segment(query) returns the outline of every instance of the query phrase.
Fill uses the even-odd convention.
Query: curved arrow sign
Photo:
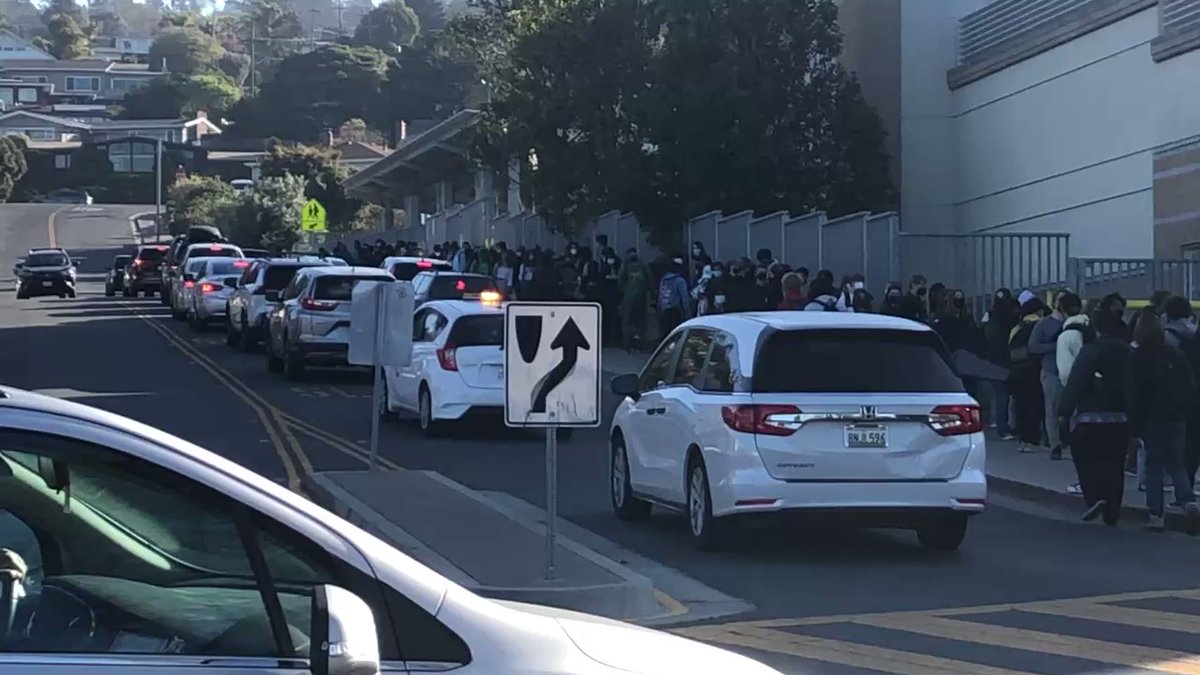
[[[593,303],[515,303],[506,304],[505,319],[504,368],[506,423],[512,426],[597,426],[600,422],[600,307]]]

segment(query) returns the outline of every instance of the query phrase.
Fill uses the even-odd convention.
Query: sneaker
[[[998,437],[1002,440],[1007,441],[1011,441],[1016,439],[1015,435],[1011,433],[1003,433]]]
[[[996,429],[998,425],[994,422],[988,424],[988,428],[992,429]]]
[[[1063,457],[1062,454],[1062,447],[1056,447],[1051,450],[1050,455],[1050,460],[1055,461],[1061,461]]]
[[[1124,472],[1126,476],[1131,477],[1137,477],[1137,473],[1136,469],[1130,469],[1126,468]]]
[[[1161,532],[1165,530],[1165,524],[1163,516],[1158,516],[1150,515],[1146,524],[1145,525],[1145,529],[1152,531]]]
[[[1106,500],[1098,500],[1082,514],[1081,519],[1085,522],[1091,522],[1101,515],[1106,506]],[[1197,511],[1198,515],[1200,515],[1200,511]]]
[[[1190,502],[1183,506],[1186,519],[1186,524],[1185,531],[1190,535],[1196,535],[1200,530],[1200,507],[1194,502]]]
[[[1029,454],[1037,452],[1037,447],[1030,444],[1024,443],[1020,443],[1018,449],[1020,453]]]
[[[1139,483],[1138,486],[1138,491],[1141,492],[1146,492],[1146,485],[1143,483]]]
[[[1081,495],[1082,491],[1081,487],[1079,483],[1075,483],[1073,484],[1069,484],[1066,488],[1066,493],[1074,495]]]

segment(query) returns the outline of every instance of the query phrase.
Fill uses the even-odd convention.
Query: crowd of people
[[[969,389],[982,402],[991,427],[1005,440],[1017,440],[1020,453],[1047,452],[1052,461],[1071,455],[1080,482],[1067,487],[1086,501],[1085,519],[1115,524],[1120,516],[1125,472],[1138,477],[1139,488],[1146,491],[1151,529],[1163,529],[1164,485],[1174,490],[1176,503],[1184,508],[1191,532],[1200,529],[1193,482],[1200,462],[1200,403],[1193,374],[1200,368],[1200,342],[1190,301],[1164,292],[1154,293],[1148,306],[1126,321],[1127,303],[1118,293],[1087,303],[1069,290],[1048,294],[1048,302],[1030,290],[997,289],[981,318],[964,292],[914,274],[906,283],[888,282],[877,304],[860,273],[836,279],[831,270],[811,271],[780,262],[768,248],[730,261],[713,260],[701,242],[694,242],[689,256],[678,254],[643,261],[635,248],[618,253],[601,234],[587,247],[571,241],[560,252],[538,246],[509,249],[503,241],[487,247],[447,241],[426,251],[414,242],[355,244],[353,250],[341,243],[332,253],[358,264],[377,265],[390,255],[424,255],[449,261],[455,271],[491,275],[508,298],[545,301],[581,300],[598,302],[602,308],[606,345],[639,350],[692,316],[729,312],[784,310],[874,312],[929,323],[953,355],[968,354],[987,366],[963,375]]]

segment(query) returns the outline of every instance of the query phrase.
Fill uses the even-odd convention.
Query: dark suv
[[[160,267],[168,251],[168,246],[164,244],[148,244],[139,246],[136,253],[125,269],[125,274],[122,292],[125,297],[135,297],[140,293],[147,298],[161,291]]]
[[[62,298],[76,296],[76,265],[63,249],[34,249],[20,262],[15,270],[17,277],[16,297],[22,299],[50,295]]]

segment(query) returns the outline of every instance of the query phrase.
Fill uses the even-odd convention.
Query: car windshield
[[[138,256],[139,260],[153,261],[157,261],[162,259],[166,253],[166,249],[160,249],[156,247],[149,248],[144,248],[139,251]]]
[[[359,281],[388,281],[391,277],[377,277],[325,276],[317,279],[313,297],[318,300],[351,301],[353,289]]]
[[[433,279],[428,296],[430,300],[447,299],[459,299],[469,296],[476,296],[485,291],[496,291],[497,287],[493,279],[489,277],[464,275],[460,276],[454,275],[439,275]]]
[[[963,391],[962,382],[950,366],[939,338],[931,331],[887,330],[874,329],[856,330],[784,330],[771,334],[756,354],[751,391],[765,393],[856,393],[867,392],[942,393]]]
[[[420,272],[432,271],[442,269],[449,271],[449,265],[440,261],[422,261],[418,262],[400,262],[393,264],[390,270],[391,274],[398,280],[405,281],[412,281]]]
[[[25,266],[30,267],[61,266],[65,266],[69,265],[69,260],[65,254],[58,252],[48,252],[44,253],[36,253],[28,255],[25,260]]]
[[[228,260],[214,260],[208,261],[207,265],[206,276],[227,275],[236,272],[235,260],[230,259]]]
[[[451,331],[448,341],[457,347],[485,346],[501,346],[503,342],[504,318],[503,314],[498,314],[466,316],[459,318],[455,323]]]

